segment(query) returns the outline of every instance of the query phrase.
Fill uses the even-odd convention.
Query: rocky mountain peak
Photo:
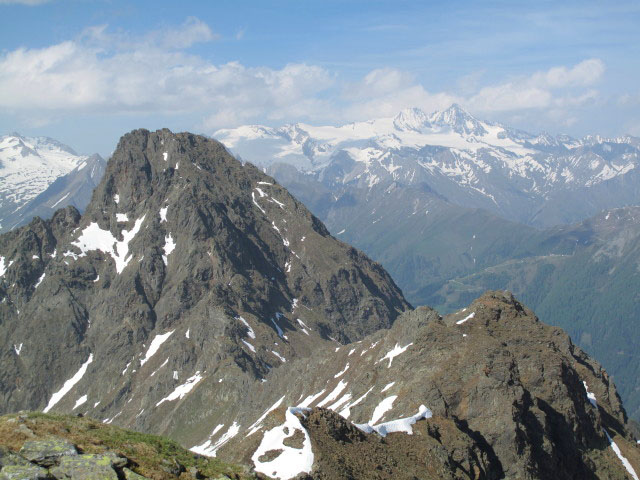
[[[487,132],[480,121],[474,117],[459,105],[455,103],[445,110],[435,112],[428,118],[432,124],[442,126],[448,126],[457,133],[461,134],[481,136],[486,134]]]
[[[251,164],[242,164],[214,140],[188,133],[136,130],[124,136],[108,163],[106,171],[83,215],[71,208],[56,213],[50,221],[38,220],[0,237],[0,337],[4,346],[1,354],[0,407],[4,411],[26,408],[79,410],[98,418],[157,432],[181,430],[181,418],[202,419],[201,428],[208,429],[211,420],[241,402],[249,387],[267,380],[269,374],[299,356],[309,356],[322,345],[353,341],[391,324],[402,311],[411,308],[387,273],[357,250],[331,237],[322,223],[280,185]],[[219,405],[215,412],[201,406],[204,398]],[[196,428],[182,440],[205,433]],[[197,387],[198,396],[187,395]]]

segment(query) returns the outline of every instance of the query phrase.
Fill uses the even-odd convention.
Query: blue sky
[[[205,1],[195,2],[68,0],[0,0],[0,133],[16,131],[29,135],[50,135],[83,152],[109,154],[121,134],[138,126],[151,129],[163,127],[211,134],[218,129],[248,123],[275,125],[298,121],[335,124],[396,114],[402,107],[417,106],[429,112],[458,102],[476,116],[531,131],[565,132],[577,136],[594,133],[611,136],[629,133],[640,136],[640,2],[502,2],[310,1]]]

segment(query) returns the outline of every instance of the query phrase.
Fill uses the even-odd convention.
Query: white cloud
[[[461,101],[459,97],[445,92],[437,93],[430,93],[421,85],[415,82],[415,77],[407,72],[389,68],[384,68],[371,71],[358,83],[347,85],[343,93],[343,98],[347,104],[343,111],[342,116],[347,120],[360,120],[394,115],[404,108],[417,107],[429,112],[447,107],[453,103]]]
[[[314,122],[346,122],[394,115],[406,107],[418,107],[429,113],[457,102],[477,115],[500,114],[501,118],[524,118],[533,114],[567,126],[576,119],[576,109],[599,101],[597,85],[604,75],[605,65],[600,59],[588,59],[571,66],[560,66],[495,83],[481,85],[484,71],[474,72],[446,91],[430,91],[410,72],[389,68],[374,69],[355,82],[341,82],[337,75],[323,67],[304,63],[292,63],[279,68],[249,67],[237,62],[217,64],[189,52],[188,48],[198,43],[215,41],[218,37],[206,24],[193,16],[177,27],[166,27],[137,37],[124,32],[113,33],[104,25],[87,28],[77,38],[47,47],[35,49],[21,48],[0,54],[0,108],[17,115],[31,125],[78,114],[135,114],[188,115],[200,119],[201,127],[208,131],[245,123],[265,122],[282,123],[303,120]],[[621,98],[615,101],[632,103],[632,98]]]
[[[563,66],[551,68],[545,72],[539,72],[531,76],[529,83],[549,88],[558,88],[576,86],[588,86],[596,84],[602,77],[605,70],[605,66],[602,60],[594,58],[582,61],[571,68],[568,68]]]
[[[189,17],[179,28],[173,29],[168,29],[163,32],[159,32],[154,35],[161,37],[160,43],[166,47],[180,49],[186,48],[196,43],[207,42],[217,39],[220,36],[213,33],[207,24],[194,17]]]
[[[594,85],[600,81],[605,71],[604,63],[599,59],[587,59],[570,68],[564,66],[556,67],[527,76],[521,76],[510,81],[482,88],[475,94],[468,98],[467,105],[474,110],[482,112],[526,110],[527,109],[542,109],[554,106],[577,106],[594,100],[598,95],[598,91],[592,88],[585,92],[582,88]]]
[[[28,117],[32,115],[42,119],[48,111],[51,115],[71,114],[79,112],[106,113],[154,113],[173,114],[202,112],[208,114],[215,112],[205,123],[212,125],[226,119],[246,120],[252,116],[283,118],[290,114],[300,116],[310,112],[322,102],[314,98],[333,83],[335,77],[321,67],[303,64],[289,64],[280,69],[262,67],[248,68],[236,62],[216,65],[184,50],[197,42],[211,41],[216,37],[206,24],[191,17],[179,28],[153,32],[141,38],[109,33],[105,25],[86,29],[78,39],[39,49],[20,48],[0,56],[0,106]],[[232,114],[236,109],[244,112]]]

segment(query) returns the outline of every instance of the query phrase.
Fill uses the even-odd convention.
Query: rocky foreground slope
[[[413,311],[387,273],[363,254],[330,236],[324,226],[282,187],[250,164],[241,165],[217,142],[196,135],[138,130],[123,137],[84,215],[71,208],[0,237],[0,409],[5,412],[27,409],[78,413],[141,431],[166,434],[197,453],[231,460],[269,478],[526,478],[638,478],[640,450],[628,429],[626,415],[614,387],[604,370],[574,345],[562,330],[541,324],[532,313],[505,292],[488,293],[462,311],[444,318],[425,306]]]

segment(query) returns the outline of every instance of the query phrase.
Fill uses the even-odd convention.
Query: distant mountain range
[[[216,131],[213,135],[243,159],[266,167],[282,161],[325,181],[327,176],[334,184],[351,185],[372,189],[375,185],[386,187],[396,183],[405,186],[425,184],[452,203],[473,208],[483,208],[507,219],[539,227],[580,221],[604,209],[632,204],[640,197],[640,138],[627,136],[611,139],[589,136],[579,140],[563,135],[553,137],[546,133],[534,135],[495,123],[479,120],[456,104],[447,109],[428,115],[418,109],[406,109],[393,118],[383,118],[336,127],[328,126],[318,127],[299,123],[278,128],[247,126]]]
[[[457,106],[429,115],[412,108],[394,117],[336,127],[317,127],[301,124],[273,128],[250,126],[216,132],[216,136],[244,160],[263,166],[326,223],[331,233],[365,251],[388,270],[413,305],[430,305],[444,312],[456,311],[488,289],[510,289],[526,301],[547,322],[562,326],[587,350],[596,355],[613,374],[633,418],[640,419],[640,355],[636,347],[640,344],[640,212],[634,205],[640,205],[640,139],[632,137],[609,139],[593,136],[577,140],[567,136],[533,135],[490,122],[480,121]]]
[[[0,413],[28,409],[87,416],[140,431],[167,434],[194,452],[248,465],[258,478],[335,480],[412,480],[596,478],[627,479],[640,472],[640,451],[615,386],[608,374],[560,329],[546,325],[507,291],[489,291],[462,309],[443,317],[429,307],[412,308],[385,269],[355,248],[333,237],[320,220],[273,178],[251,164],[238,162],[221,144],[204,136],[166,131],[137,130],[123,136],[82,216],[72,205],[0,236]],[[83,449],[104,448],[102,429],[84,422],[67,422],[64,417],[22,414],[0,422],[12,439],[32,439],[54,421],[65,421],[65,432]],[[184,459],[179,463],[155,457],[166,475],[144,470],[151,478],[206,477],[188,464],[198,460],[159,439],[146,439]],[[152,448],[127,446],[137,467],[154,452]],[[4,464],[21,458],[0,449],[1,477],[16,472]],[[56,450],[47,465],[54,474],[69,465]],[[114,457],[82,455],[79,461],[108,467]],[[93,440],[85,446],[76,432],[84,423]],[[117,440],[132,443],[131,434],[120,432]],[[132,475],[107,469],[112,478]],[[61,444],[49,437],[48,452]],[[421,206],[413,215],[430,219]],[[555,247],[564,254],[562,241]]]
[[[71,148],[53,139],[46,137],[24,137],[16,133],[0,137],[0,232],[4,232],[29,222],[35,216],[50,218],[57,209],[72,205],[82,210],[88,203],[93,190],[103,175],[106,162],[97,154],[90,156],[79,155]]]

